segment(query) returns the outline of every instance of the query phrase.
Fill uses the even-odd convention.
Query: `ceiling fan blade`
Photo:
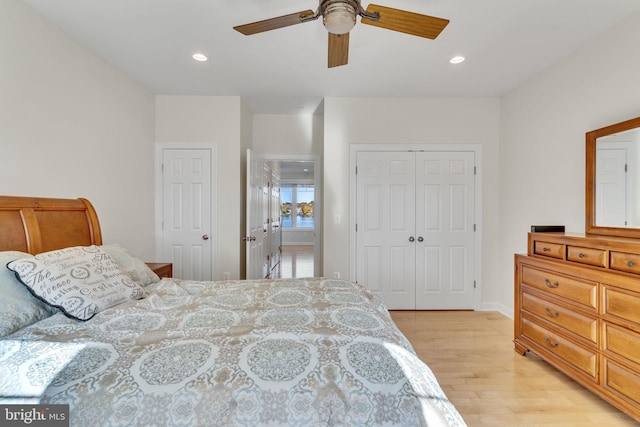
[[[374,20],[362,15],[361,22],[364,24],[375,26],[412,35],[431,39],[435,39],[448,24],[450,20],[415,13],[371,4],[366,9],[367,14],[379,13],[379,20]]]
[[[315,14],[312,10],[306,10],[304,11],[298,12],[278,17],[233,27],[236,30],[245,35],[250,35],[268,31],[302,23],[302,19]]]
[[[349,33],[341,34],[340,35],[336,34],[328,33],[328,67],[330,68],[338,66],[346,65],[348,61],[349,41]]]

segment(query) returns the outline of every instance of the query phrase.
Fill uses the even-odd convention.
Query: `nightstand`
[[[161,278],[172,278],[172,263],[146,263],[147,266],[156,274]]]

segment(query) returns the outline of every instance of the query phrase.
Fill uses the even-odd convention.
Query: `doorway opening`
[[[280,160],[279,164],[280,180],[280,189],[282,243],[282,247],[279,273],[281,278],[296,278],[311,277],[319,275],[318,247],[319,205],[316,162],[312,160]]]

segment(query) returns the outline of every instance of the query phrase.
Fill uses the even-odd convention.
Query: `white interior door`
[[[623,148],[617,149],[597,149],[596,180],[596,225],[603,225],[617,227],[625,227],[627,223],[627,175],[626,171],[627,157],[627,151]]]
[[[213,234],[212,213],[212,165],[214,154],[212,149],[175,149],[164,148],[162,152],[162,217],[161,221],[162,239],[162,258],[173,263],[173,276],[184,280],[212,280],[212,245],[216,238]]]
[[[474,303],[474,152],[421,152],[416,155],[416,309],[473,309]]]
[[[278,266],[281,256],[282,235],[281,222],[281,210],[280,193],[281,187],[279,175],[272,171],[270,185],[270,200],[269,204],[270,216],[270,271],[274,271]]]
[[[247,153],[247,179],[246,202],[246,233],[244,239],[246,243],[246,279],[261,279],[267,277],[269,273],[269,264],[268,260],[269,250],[268,244],[269,216],[269,189],[270,171],[263,157],[249,149]]]
[[[372,291],[381,295],[387,307],[395,309],[415,309],[415,153],[360,152],[357,156],[357,256],[356,267],[357,281]]]
[[[382,297],[389,309],[468,309],[474,306],[475,237],[474,232],[474,152],[357,152],[356,201],[356,280]]]

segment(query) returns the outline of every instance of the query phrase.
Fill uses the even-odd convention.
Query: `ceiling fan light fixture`
[[[356,21],[356,9],[351,4],[344,2],[338,2],[327,5],[323,14],[323,23],[328,32],[337,35],[349,33],[355,25]]]

